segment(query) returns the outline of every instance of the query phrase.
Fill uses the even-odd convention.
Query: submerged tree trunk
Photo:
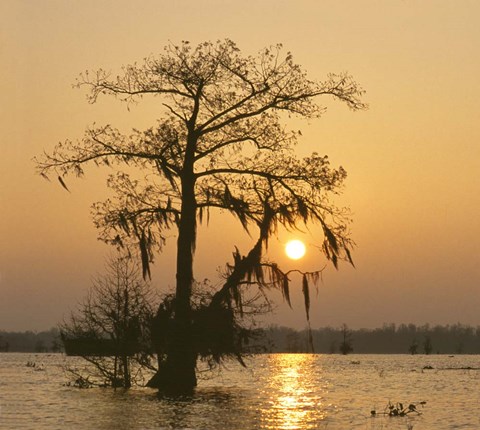
[[[159,368],[154,376],[147,384],[149,387],[156,388],[163,392],[177,394],[189,393],[197,386],[196,371],[196,353],[193,347],[191,328],[191,324],[184,324],[176,319],[170,329],[169,344],[167,348],[165,361],[159,360]]]

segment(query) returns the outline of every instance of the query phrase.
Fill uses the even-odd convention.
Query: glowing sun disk
[[[285,251],[288,257],[295,260],[302,258],[305,254],[306,250],[305,246],[303,242],[299,240],[292,240],[287,243],[285,247]]]

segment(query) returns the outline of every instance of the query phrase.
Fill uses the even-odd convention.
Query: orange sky
[[[0,330],[48,329],[56,324],[85,294],[92,276],[101,271],[108,247],[98,242],[89,214],[90,204],[107,196],[100,171],[89,169],[84,180],[69,179],[71,194],[35,175],[32,158],[61,140],[81,137],[87,125],[111,123],[125,129],[152,125],[160,109],[153,100],[143,102],[128,112],[124,106],[108,98],[89,106],[82,91],[71,87],[80,71],[99,68],[114,69],[161,51],[169,41],[189,40],[193,43],[229,37],[248,55],[281,41],[313,78],[322,79],[327,73],[349,71],[367,91],[368,111],[353,113],[342,105],[324,101],[330,108],[321,120],[293,125],[304,133],[300,151],[328,154],[333,165],[343,165],[350,174],[340,204],[350,206],[354,214],[353,237],[357,244],[354,254],[356,269],[343,265],[338,272],[328,269],[311,310],[312,326],[373,327],[392,322],[480,324],[480,179],[480,79],[480,3],[473,0],[389,0],[309,1],[305,0],[197,1],[106,1],[0,0],[0,126]],[[240,231],[230,232],[231,242],[225,242],[225,229],[232,225],[229,219],[219,217],[209,230],[201,230],[197,256],[198,277],[215,277],[215,269],[229,259],[234,244],[247,244]],[[153,282],[162,291],[172,287],[173,236],[164,256],[158,256]],[[294,294],[294,310],[280,306],[272,322],[303,328],[305,321],[300,294]],[[324,263],[312,246],[300,267],[307,270]],[[288,265],[280,250],[289,235],[283,234],[271,243],[271,253]]]

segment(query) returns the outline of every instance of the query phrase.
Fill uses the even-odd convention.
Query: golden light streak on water
[[[316,370],[322,370],[312,365],[312,355],[304,354],[283,354],[272,356],[271,365],[276,371],[271,376],[269,391],[273,394],[269,400],[270,408],[263,410],[263,418],[266,424],[265,429],[287,429],[310,428],[308,423],[312,423],[312,429],[326,416],[322,411],[321,393],[315,383],[317,379]]]

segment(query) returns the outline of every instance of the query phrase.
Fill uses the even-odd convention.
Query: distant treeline
[[[391,354],[480,354],[480,326],[476,328],[460,324],[440,326],[405,324],[398,325],[392,324],[385,324],[382,328],[353,330],[344,325],[338,328],[329,327],[316,329],[312,329],[312,336],[314,352],[319,353],[340,353],[343,345],[348,344],[351,348],[350,352],[362,354],[368,353]],[[262,342],[267,352],[310,352],[308,330],[298,331],[290,328],[274,326],[265,329]]]
[[[28,331],[24,332],[12,332],[0,331],[0,352],[60,352],[62,348],[59,331],[58,329],[53,328],[47,331],[37,332]]]
[[[480,354],[480,327],[473,327],[460,324],[440,326],[405,324],[398,325],[386,323],[383,327],[374,329],[349,329],[346,325],[336,328],[328,327],[316,329],[312,329],[312,336],[314,352],[319,353],[340,353],[347,343],[349,348],[343,349],[350,352],[362,354],[368,353],[393,354]],[[59,352],[63,349],[58,329],[54,328],[47,331],[37,332],[28,331],[24,332],[12,332],[0,331],[0,352]],[[266,352],[276,353],[285,352],[311,352],[308,330],[297,330],[290,328],[278,326],[271,326],[263,330],[259,340],[261,349]]]

